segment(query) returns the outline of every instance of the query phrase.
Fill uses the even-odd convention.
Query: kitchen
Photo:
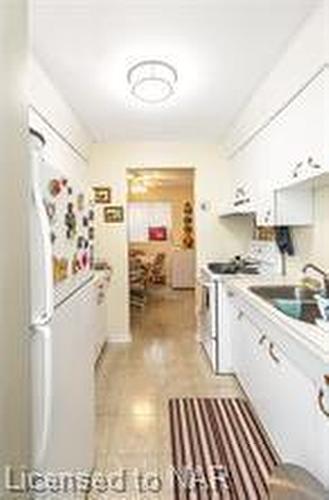
[[[16,286],[29,270],[31,283],[19,297],[21,322],[32,324],[30,353],[33,368],[15,393],[32,388],[31,397],[19,414],[30,414],[30,427],[24,418],[17,425],[25,436],[15,448],[15,458],[4,459],[4,464],[20,464],[40,473],[94,473],[94,477],[128,471],[126,491],[106,490],[112,498],[201,498],[225,497],[241,499],[266,498],[327,498],[329,485],[329,327],[327,288],[329,265],[329,168],[326,156],[329,108],[329,10],[327,1],[244,1],[198,2],[168,2],[168,13],[161,2],[111,2],[81,0],[67,3],[35,0],[29,4],[31,48],[28,75],[28,119],[31,178],[24,180],[26,191],[15,192],[22,210],[24,195],[30,205],[32,190],[31,261],[13,254],[25,269],[17,268]],[[132,315],[129,302],[129,241],[127,235],[127,174],[132,170],[186,169],[194,172],[195,292],[174,290],[163,301],[150,300],[142,312]],[[208,482],[212,466],[217,466],[216,492],[203,491],[201,482],[185,484],[170,470],[195,472],[200,467]],[[11,235],[12,248],[26,248],[26,219],[19,232]],[[131,479],[136,469],[143,477],[152,474],[151,486]],[[89,498],[102,498],[100,489],[94,484]],[[35,315],[27,321],[31,305]],[[15,495],[7,489],[4,499]],[[57,498],[72,498],[62,492]]]

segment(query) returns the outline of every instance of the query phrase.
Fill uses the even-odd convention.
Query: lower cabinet
[[[304,467],[329,487],[329,466],[328,462],[329,438],[329,419],[320,411],[318,398],[319,394],[319,386],[307,376],[292,362],[284,351],[278,347],[260,323],[242,309],[241,304],[236,305],[232,298],[230,308],[230,328],[232,340],[232,360],[233,368],[265,428],[272,440],[283,461],[295,463]]]
[[[104,272],[99,275],[94,281],[93,308],[93,323],[94,345],[94,358],[96,362],[107,339],[108,327],[108,309],[107,300],[109,281],[109,276]]]

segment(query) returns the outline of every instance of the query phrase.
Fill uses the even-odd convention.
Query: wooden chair
[[[134,307],[142,308],[145,306],[147,299],[147,293],[148,271],[147,266],[144,265],[142,260],[139,256],[130,257],[129,262],[129,275],[130,297],[130,305]]]
[[[150,269],[150,281],[152,285],[166,285],[167,280],[166,273],[166,254],[162,252],[157,254],[156,255]]]

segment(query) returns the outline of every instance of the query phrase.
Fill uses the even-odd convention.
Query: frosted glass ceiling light
[[[144,102],[149,103],[160,103],[171,97],[174,93],[175,89],[175,85],[178,79],[177,72],[174,67],[167,63],[159,60],[145,60],[131,67],[127,75],[127,79],[130,86],[131,92],[135,97]]]
[[[130,181],[130,192],[133,194],[145,194],[147,191],[147,186],[144,178],[138,175],[133,175],[132,179]]]

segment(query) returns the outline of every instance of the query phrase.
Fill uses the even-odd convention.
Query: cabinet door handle
[[[233,292],[230,290],[227,291],[227,296],[230,298],[234,298],[235,296],[234,292]]]
[[[312,157],[309,157],[307,161],[309,167],[315,169],[319,169],[322,167],[318,164],[316,163],[315,162]]]
[[[244,315],[245,314],[241,311],[239,311],[238,315],[238,319],[239,321],[243,319]]]
[[[324,401],[325,395],[325,393],[323,389],[321,388],[319,389],[318,398],[318,404],[321,412],[328,418],[329,418],[329,410],[327,409],[326,409]]]
[[[270,356],[275,363],[278,364],[280,363],[280,360],[276,354],[275,355],[274,348],[274,344],[271,342],[270,341],[269,347],[269,351],[268,351]]]
[[[303,164],[303,162],[299,162],[296,166],[293,171],[293,177],[296,178],[298,177],[299,170],[302,168]]]
[[[258,343],[261,347],[262,346],[266,340],[267,339],[266,335],[262,335],[259,340]]]

